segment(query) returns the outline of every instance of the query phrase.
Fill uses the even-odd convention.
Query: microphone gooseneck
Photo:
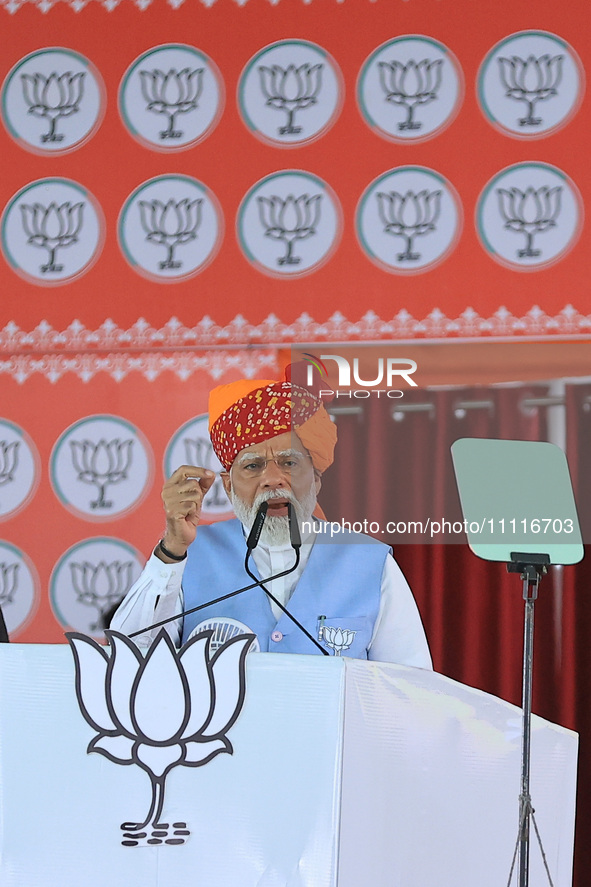
[[[258,579],[249,568],[249,560],[254,549],[258,545],[268,508],[268,502],[264,500],[259,507],[246,543],[247,547],[244,566],[249,577],[254,580],[252,584],[243,587],[169,617],[128,635],[132,638],[208,607],[224,601],[258,586],[303,633],[318,649],[325,657],[330,655],[326,649],[322,647],[318,641],[269,590],[264,583],[286,576],[295,571],[299,565],[300,557],[301,538],[296,516],[291,503],[287,503],[291,543],[295,553],[295,563],[289,568],[275,575],[270,576],[263,580]]]
[[[264,580],[258,579],[249,567],[249,561],[252,554],[252,549],[248,547],[245,558],[244,567],[246,572],[265,593],[270,600],[274,602],[277,606],[312,643],[325,657],[330,655],[326,649],[322,647],[318,641],[301,623],[272,593],[267,587],[265,583],[284,576],[288,575],[296,570],[300,561],[300,555],[301,539],[299,544],[295,543],[292,536],[292,543],[295,553],[295,561],[292,567],[274,577],[272,576]],[[290,514],[290,503],[288,503],[288,514]],[[296,527],[297,525],[294,514],[293,521]],[[292,526],[290,519],[290,535]],[[299,528],[297,528],[297,535],[299,536]]]

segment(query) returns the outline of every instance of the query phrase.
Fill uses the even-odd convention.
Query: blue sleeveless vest
[[[287,605],[293,615],[316,638],[322,625],[322,641],[328,652],[365,659],[379,611],[383,568],[390,549],[382,543],[363,534],[341,531],[336,542],[323,535],[316,540],[301,577]],[[251,583],[244,569],[246,546],[242,526],[237,518],[199,528],[195,542],[190,546],[182,582],[185,610]],[[255,587],[225,601],[184,617],[183,644],[194,628],[203,621],[221,617],[233,618],[247,625],[257,636],[262,652],[320,654],[318,649],[284,613],[276,622],[267,596],[261,588]],[[260,578],[252,557],[250,564],[253,574]]]

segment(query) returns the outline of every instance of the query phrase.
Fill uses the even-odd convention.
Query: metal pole
[[[522,700],[522,764],[520,808],[519,855],[519,887],[528,887],[529,871],[530,821],[532,810],[530,791],[531,729],[533,661],[534,607],[538,592],[539,575],[533,571],[535,575],[530,574],[523,577],[523,597],[525,601],[524,642]]]

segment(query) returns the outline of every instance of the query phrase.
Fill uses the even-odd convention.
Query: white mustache
[[[288,490],[281,491],[277,490],[271,490],[267,491],[264,491],[258,494],[255,498],[253,505],[257,510],[261,503],[273,499],[285,499],[295,505],[297,504],[297,500],[294,494]]]

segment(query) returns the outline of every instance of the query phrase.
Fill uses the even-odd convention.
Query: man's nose
[[[266,465],[262,477],[263,486],[274,488],[282,487],[286,485],[286,477],[277,464],[273,460],[269,460]]]

